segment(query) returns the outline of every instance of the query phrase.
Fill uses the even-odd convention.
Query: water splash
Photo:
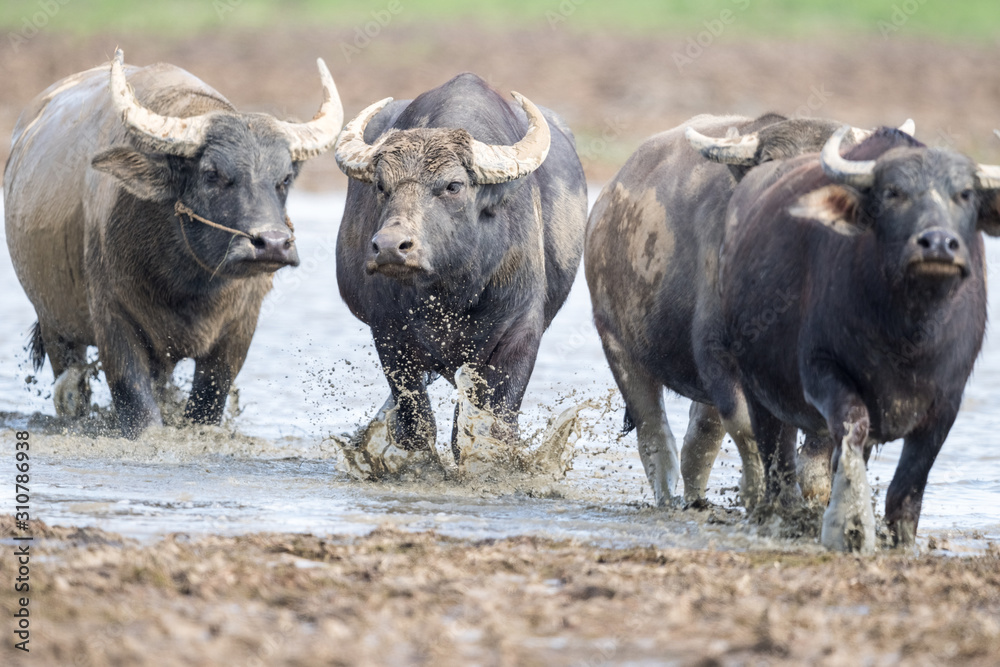
[[[332,436],[333,442],[339,447],[341,454],[338,469],[356,479],[370,481],[385,479],[412,479],[431,481],[443,479],[445,469],[435,449],[417,450],[407,450],[395,444],[393,436],[396,410],[394,399],[390,396],[371,421],[350,437]]]
[[[496,436],[507,428],[488,408],[478,405],[475,399],[481,380],[471,368],[464,366],[457,373],[455,379],[458,407],[455,434],[457,465],[446,465],[434,447],[429,450],[406,450],[395,443],[393,438],[396,407],[391,396],[369,422],[351,436],[335,436],[331,438],[341,451],[340,469],[355,479],[370,481],[393,479],[431,481],[453,478],[465,481],[511,483],[517,476],[526,481],[533,477],[543,478],[547,481],[562,478],[571,469],[576,445],[584,432],[579,413],[586,408],[601,409],[595,400],[586,400],[568,408],[549,421],[541,437],[514,441]]]

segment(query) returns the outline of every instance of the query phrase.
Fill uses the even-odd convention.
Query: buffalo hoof
[[[79,418],[87,415],[89,411],[91,394],[89,382],[89,375],[88,368],[84,366],[73,365],[66,368],[55,381],[53,396],[57,416]]]
[[[841,455],[836,474],[833,480],[830,502],[823,516],[821,542],[827,549],[845,552],[873,553],[876,546],[875,518],[871,502],[871,488],[868,482],[863,455],[845,442],[841,449]]]
[[[445,475],[444,468],[434,448],[407,450],[397,445],[393,439],[395,407],[390,399],[365,428],[349,440],[335,439],[342,452],[342,469],[354,478],[369,481],[391,479],[435,482],[443,480]]]
[[[832,475],[831,464],[831,452],[829,447],[817,441],[810,441],[799,450],[796,462],[796,470],[804,501],[825,507],[830,500]]]
[[[901,519],[892,524],[890,528],[892,543],[893,548],[906,551],[914,549],[916,545],[916,522],[910,519]]]

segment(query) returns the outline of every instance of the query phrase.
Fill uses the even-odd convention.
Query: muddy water
[[[274,290],[267,300],[249,356],[238,380],[240,411],[218,429],[163,429],[148,433],[135,443],[95,434],[99,419],[81,427],[52,419],[51,372],[47,365],[33,384],[23,348],[34,315],[16,280],[5,249],[0,255],[0,368],[0,418],[5,429],[29,427],[35,443],[31,479],[33,516],[57,525],[93,525],[130,536],[149,537],[168,532],[232,534],[255,531],[310,531],[316,533],[364,533],[381,523],[477,538],[526,533],[577,539],[604,545],[649,544],[672,546],[745,548],[763,539],[731,514],[681,513],[652,509],[633,435],[618,439],[623,409],[592,324],[587,289],[581,272],[568,301],[545,336],[523,408],[522,432],[537,439],[549,419],[565,409],[590,400],[595,406],[580,411],[582,430],[572,468],[564,478],[428,485],[357,482],[344,472],[331,436],[353,432],[373,416],[388,394],[368,332],[348,311],[338,295],[333,264],[336,232],[344,203],[343,193],[319,195],[295,193],[289,205],[300,246],[302,266],[279,272]],[[1000,346],[995,335],[989,336],[958,419],[932,474],[924,503],[920,542],[945,537],[955,551],[976,550],[1000,535]],[[740,460],[728,439],[709,483],[710,498],[723,506],[733,504]],[[442,379],[430,387],[439,425],[439,451],[445,458],[455,394]],[[876,491],[883,497],[901,446],[890,442],[873,458],[868,474]],[[668,395],[668,417],[679,442],[687,423],[688,401]],[[988,242],[991,279],[998,280],[1000,243]],[[190,381],[193,365],[180,366],[175,379],[182,387]],[[111,399],[104,384],[96,383],[95,401],[107,406]],[[991,290],[991,315],[999,312],[997,290]],[[11,511],[13,499],[4,493],[0,509]]]

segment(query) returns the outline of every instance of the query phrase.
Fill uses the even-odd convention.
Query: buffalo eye
[[[378,194],[385,195],[386,191],[385,185],[383,180],[379,179],[375,179],[374,185],[376,190]]]
[[[967,203],[971,201],[974,195],[974,192],[970,187],[959,192],[956,197],[959,202],[963,203]]]
[[[293,181],[293,174],[287,174],[284,179],[277,184],[276,189],[280,192],[286,191],[290,188]]]
[[[883,199],[887,201],[899,200],[903,198],[904,196],[903,192],[897,187],[893,185],[889,185],[884,188],[883,193]]]
[[[231,183],[229,179],[228,179],[216,169],[212,168],[211,169],[207,169],[202,172],[202,177],[206,185],[214,187],[228,187]]]
[[[445,190],[448,194],[455,195],[461,192],[464,186],[464,183],[457,181],[452,181],[446,186]]]

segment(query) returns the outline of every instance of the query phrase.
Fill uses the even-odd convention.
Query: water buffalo
[[[639,452],[657,504],[670,503],[680,472],[684,479],[684,500],[693,503],[703,502],[710,470],[726,431],[734,438],[743,460],[742,500],[751,509],[763,493],[763,474],[747,416],[739,401],[721,416],[712,401],[712,383],[722,381],[710,348],[699,359],[693,344],[705,323],[718,316],[717,268],[727,203],[737,181],[758,164],[778,162],[803,153],[819,150],[840,124],[817,119],[788,119],[771,113],[758,118],[701,115],[645,141],[605,187],[592,210],[587,228],[584,264],[594,310],[594,318],[609,364],[626,403],[625,432],[637,427]],[[664,412],[663,386],[693,400],[680,465],[675,444]],[[856,129],[851,136],[859,140],[870,133]]]
[[[832,437],[834,476],[832,496],[823,518],[821,541],[828,549],[871,551],[875,546],[875,526],[862,452],[866,444],[905,438],[902,453],[886,497],[885,519],[895,545],[913,544],[929,471],[957,415],[966,382],[981,347],[986,319],[985,258],[981,232],[1000,235],[1000,168],[980,165],[950,150],[928,148],[898,130],[883,129],[842,157],[840,149],[846,127],[832,136],[819,156],[804,156],[779,169],[761,167],[747,175],[731,197],[721,264],[722,336],[730,385],[741,386],[769,477],[769,491],[794,485],[795,429]]]
[[[83,369],[87,346],[96,344],[123,434],[133,438],[149,425],[163,423],[154,395],[181,358],[194,358],[197,366],[185,415],[196,422],[218,423],[231,383],[243,364],[256,324],[261,303],[278,268],[299,263],[285,198],[302,162],[332,147],[344,118],[339,97],[326,66],[318,61],[325,97],[317,116],[306,124],[283,122],[264,114],[238,112],[224,97],[184,70],[167,64],[125,68],[120,50],[111,63],[60,80],[37,97],[19,117],[4,178],[6,235],[15,270],[39,317],[33,333],[33,360],[37,369],[48,354],[56,379],[56,407],[59,414],[81,413],[89,407],[89,386]]]
[[[432,456],[436,427],[426,391],[427,380],[438,373],[453,381],[457,370],[467,365],[478,378],[476,404],[494,415],[505,442],[517,438],[517,416],[542,334],[566,298],[580,262],[587,203],[585,179],[572,134],[559,117],[513,92],[517,105],[507,102],[481,78],[466,72],[410,101],[383,100],[365,109],[345,127],[335,149],[338,163],[351,178],[337,244],[337,275],[340,294],[356,317],[369,325],[392,395],[392,439],[413,456],[412,466],[423,465],[425,456]],[[452,446],[457,458],[456,431],[453,427]]]

